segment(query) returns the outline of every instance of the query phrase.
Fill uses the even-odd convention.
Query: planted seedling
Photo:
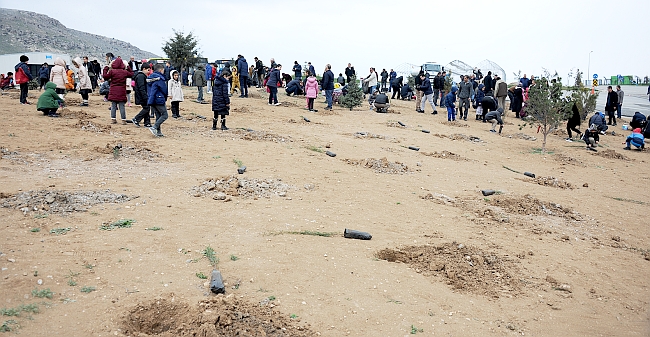
[[[203,251],[203,256],[207,258],[212,266],[216,269],[217,265],[219,262],[219,258],[217,258],[214,249],[209,246],[207,246]]]
[[[81,288],[80,291],[84,293],[88,293],[92,292],[96,290],[96,288],[91,286],[85,286]]]
[[[136,220],[130,219],[121,219],[108,224],[104,224],[98,229],[102,230],[106,230],[109,231],[120,228],[130,228],[135,221]]]
[[[196,276],[201,279],[207,279],[208,277],[202,272],[198,272],[197,274],[196,272]]]
[[[51,299],[53,295],[53,292],[48,288],[40,290],[36,288],[32,290],[32,296],[39,298],[46,298]]]

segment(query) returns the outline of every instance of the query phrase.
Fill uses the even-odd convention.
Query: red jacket
[[[111,65],[112,69],[107,68],[109,67],[104,67],[103,72],[103,76],[105,80],[110,80],[110,88],[108,96],[108,101],[123,102],[127,102],[126,89],[126,82],[127,78],[131,78],[133,74],[132,70],[126,69],[124,62],[121,58],[117,58],[119,59],[114,60]]]

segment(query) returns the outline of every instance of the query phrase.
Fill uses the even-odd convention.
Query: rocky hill
[[[125,57],[133,56],[137,59],[156,57],[156,54],[142,50],[126,42],[115,39],[67,28],[58,21],[45,15],[27,11],[0,8],[0,54],[6,54],[28,52],[45,52],[64,53],[73,56],[86,55],[103,61],[106,51]]]

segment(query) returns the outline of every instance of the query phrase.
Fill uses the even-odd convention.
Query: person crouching
[[[636,148],[640,150],[644,149],[644,136],[643,136],[641,128],[635,128],[632,133],[627,137],[626,142],[626,146],[623,150],[629,150],[631,149],[631,145],[635,146]]]

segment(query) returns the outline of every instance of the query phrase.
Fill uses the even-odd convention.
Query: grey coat
[[[462,99],[469,98],[474,94],[474,91],[473,86],[471,82],[464,82],[464,81],[459,84],[458,98]]]
[[[623,103],[624,96],[624,92],[623,90],[619,90],[617,91],[618,97],[618,104],[622,105]]]
[[[194,85],[194,86],[201,87],[207,86],[207,82],[205,77],[204,68],[202,67],[198,67],[198,70],[194,72],[194,75],[192,80]]]

